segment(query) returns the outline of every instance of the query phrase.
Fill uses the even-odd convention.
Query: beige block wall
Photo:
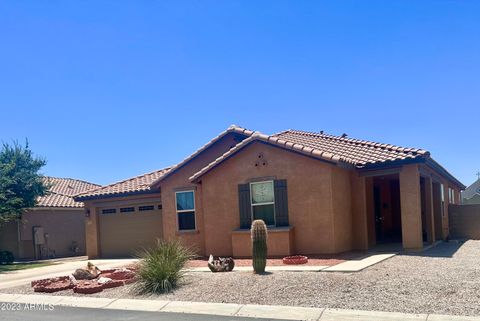
[[[56,257],[79,255],[85,254],[85,227],[84,223],[85,215],[83,209],[54,209],[52,210],[35,210],[29,211],[22,215],[22,221],[20,224],[20,250],[22,258],[34,258],[35,254],[33,242],[33,226],[41,226],[44,230],[44,234],[48,234],[48,244],[45,244],[50,250],[55,252]],[[76,254],[71,251],[70,247],[75,240],[80,251]]]
[[[332,253],[336,251],[334,233],[332,182],[332,171],[333,165],[259,142],[254,142],[233,157],[223,162],[216,168],[202,177],[204,222],[205,234],[205,249],[208,254],[221,255],[232,255],[231,233],[239,227],[238,184],[244,184],[252,180],[265,179],[287,179],[289,218],[289,224],[295,227],[295,252],[301,254],[324,253]],[[255,166],[260,153],[268,165]],[[348,176],[337,173],[337,176],[348,181]],[[338,236],[338,243],[346,242],[343,236]],[[351,230],[347,226],[345,234],[349,234]],[[340,230],[341,218],[337,223]],[[339,184],[337,190],[341,189],[343,185]],[[340,215],[346,214],[339,210]],[[350,184],[344,183],[345,188]]]
[[[15,258],[19,258],[18,232],[18,228],[17,221],[11,221],[0,227],[0,251],[4,250],[12,252]]]
[[[478,240],[480,239],[480,204],[476,204],[474,205],[450,205],[449,207],[450,211],[449,215],[451,236],[453,238],[466,238]]]

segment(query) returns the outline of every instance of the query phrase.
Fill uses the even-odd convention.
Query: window
[[[133,207],[127,207],[123,208],[120,208],[120,212],[122,213],[133,212],[135,211],[135,208]]]
[[[103,209],[102,212],[102,214],[112,214],[116,213],[116,209]]]
[[[442,184],[440,184],[440,188],[441,202],[441,210],[442,216],[445,216],[445,192],[444,185]]]
[[[178,223],[178,228],[180,231],[185,230],[196,230],[195,214],[195,210],[194,191],[184,191],[175,193],[176,201],[176,207]]]
[[[449,202],[450,204],[455,202],[454,201],[453,189],[449,187],[448,190],[449,198]]]
[[[149,211],[154,210],[154,206],[152,205],[148,205],[150,206],[139,206],[139,211]]]
[[[273,181],[267,181],[263,182],[258,182],[250,183],[251,200],[252,220],[259,219],[264,221],[266,225],[270,226],[275,225],[275,209],[274,192],[274,188]]]

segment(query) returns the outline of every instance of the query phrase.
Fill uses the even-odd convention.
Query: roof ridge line
[[[69,177],[61,177],[46,175],[41,175],[45,178],[50,179],[68,180],[70,180],[87,184],[91,185],[102,186],[102,185],[95,183],[90,182],[80,179],[73,178]]]
[[[417,153],[421,155],[427,155],[425,156],[431,155],[429,151],[421,148],[411,147],[404,147],[397,145],[377,142],[369,140],[363,140],[355,138],[342,137],[337,135],[330,134],[324,133],[311,132],[293,129],[289,132],[296,132],[300,134],[308,135],[312,136],[321,137],[334,140],[341,141],[357,145],[367,145],[373,147],[391,150],[396,151],[402,150],[403,151],[409,151]]]

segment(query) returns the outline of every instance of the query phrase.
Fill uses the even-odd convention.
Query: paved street
[[[148,321],[152,320],[159,321],[240,321],[244,320],[253,321],[259,321],[276,320],[274,319],[248,318],[227,316],[203,315],[179,313],[131,311],[98,309],[63,307],[55,306],[53,311],[24,310],[18,311],[0,311],[0,320],[17,321],[43,321],[47,320],[52,321],[62,320],[77,321],[91,320],[100,321],[116,321],[120,320],[137,321]]]

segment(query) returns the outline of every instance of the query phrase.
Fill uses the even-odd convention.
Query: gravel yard
[[[216,273],[192,273],[187,276],[186,283],[171,294],[151,297],[166,300],[181,300],[303,306],[407,312],[412,313],[435,313],[465,315],[480,315],[480,241],[468,241],[462,245],[451,242],[442,244],[419,255],[398,255],[358,273],[298,272],[276,272],[264,275],[256,275],[246,272]],[[144,298],[135,295],[132,284],[124,287],[106,290],[91,296],[123,298]],[[9,289],[9,293],[32,293],[32,289],[28,286]],[[70,292],[61,292],[56,295],[74,295]]]

